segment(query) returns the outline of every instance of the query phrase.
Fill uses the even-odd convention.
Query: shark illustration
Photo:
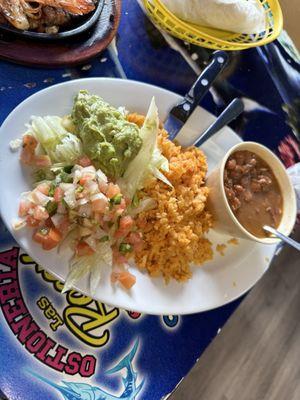
[[[79,383],[62,381],[62,385],[57,384],[31,370],[28,370],[29,373],[59,391],[63,396],[65,400],[116,400],[120,399],[125,400],[135,400],[137,395],[141,390],[144,384],[144,379],[137,387],[136,383],[137,379],[137,374],[133,369],[132,363],[138,347],[138,340],[136,340],[130,352],[114,367],[104,372],[107,374],[111,374],[126,369],[127,374],[122,380],[124,387],[123,393],[119,396],[113,395],[98,387],[85,383]]]

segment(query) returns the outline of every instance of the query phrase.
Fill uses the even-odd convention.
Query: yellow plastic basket
[[[282,30],[283,22],[283,18],[281,9],[278,0],[256,0],[264,6],[266,17],[266,30],[258,34],[251,35],[228,32],[213,28],[203,27],[188,23],[178,18],[173,14],[158,0],[143,0],[146,11],[155,24],[168,33],[183,40],[199,46],[212,49],[233,50],[241,50],[253,47],[265,45],[276,39]]]

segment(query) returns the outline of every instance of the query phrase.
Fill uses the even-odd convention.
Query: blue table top
[[[243,299],[237,301],[213,311],[181,317],[175,316],[149,316],[110,307],[72,291],[65,294],[60,293],[60,284],[32,260],[18,247],[4,227],[0,223],[0,306],[3,310],[0,314],[0,389],[10,399],[34,400],[43,398],[58,399],[161,399],[173,390],[178,383],[188,372]],[[125,0],[123,5],[121,22],[116,40],[118,57],[112,47],[85,65],[67,69],[38,69],[0,61],[0,119],[1,123],[17,104],[35,92],[54,84],[72,79],[98,76],[125,77],[161,86],[181,94],[185,94],[208,59],[211,51],[186,44],[169,37],[167,41],[145,16],[137,3],[131,0]],[[279,155],[287,167],[300,160],[300,155],[296,132],[299,127],[300,64],[295,49],[284,38],[265,47],[231,54],[230,64],[223,77],[213,88],[203,101],[202,106],[217,115],[223,107],[236,96],[244,98],[246,112],[232,126],[243,139],[256,141],[266,145]],[[122,382],[121,372],[126,372]]]

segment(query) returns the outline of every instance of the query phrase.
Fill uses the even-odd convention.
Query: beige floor
[[[283,11],[284,17],[284,29],[286,29],[298,48],[299,50],[300,48],[300,0],[280,0],[280,3]]]
[[[269,270],[244,301],[200,359],[197,364],[169,400],[300,400],[300,394],[300,253],[295,250],[285,248],[276,259]],[[298,240],[300,240],[300,229],[298,229]]]

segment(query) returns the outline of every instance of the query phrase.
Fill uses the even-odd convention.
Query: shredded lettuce
[[[168,172],[169,172],[169,163],[167,159],[163,156],[160,150],[156,147],[153,152],[149,168],[153,175],[158,179],[162,181],[167,185],[172,187],[172,185],[170,182],[161,171]]]
[[[55,174],[51,171],[53,170],[49,169],[43,168],[44,169],[39,169],[34,171],[33,174],[33,178],[36,186],[41,183],[46,182],[51,182],[54,178],[55,180]]]
[[[62,119],[57,116],[48,116],[44,117],[32,117],[32,122],[29,130],[36,138],[53,163],[72,163],[82,156],[82,144],[79,138],[65,129],[62,124]]]
[[[95,294],[96,289],[100,281],[102,269],[106,267],[112,268],[112,251],[110,242],[103,242],[98,245],[95,253],[89,256],[75,257],[71,260],[69,270],[62,292],[63,293],[69,290],[83,277],[88,274],[90,274],[89,285],[90,283],[90,291],[92,295]]]
[[[156,207],[157,203],[153,198],[145,198],[141,200],[137,206],[135,206],[130,209],[130,214],[133,218],[134,217],[140,213],[146,211],[150,210]]]
[[[157,140],[159,125],[158,110],[153,97],[146,117],[143,125],[140,131],[140,136],[143,141],[142,147],[136,157],[132,160],[124,174],[123,178],[118,181],[122,189],[131,200],[133,198],[137,190],[142,189],[148,179],[152,176],[154,176],[169,185],[172,186],[168,179],[158,170],[168,171],[169,169],[168,161],[161,153],[157,146]]]
[[[101,274],[103,269],[107,267],[112,268],[112,262],[113,264],[111,245],[107,242],[103,242],[99,247],[97,250],[97,254],[99,258],[97,259],[98,261],[91,270],[90,275],[90,291],[93,297],[94,294],[95,296],[96,291],[101,279]]]
[[[64,293],[73,288],[76,283],[79,280],[87,274],[89,273],[94,262],[94,255],[91,256],[75,257],[71,260],[69,267],[69,272],[66,279],[62,292],[63,293]]]

